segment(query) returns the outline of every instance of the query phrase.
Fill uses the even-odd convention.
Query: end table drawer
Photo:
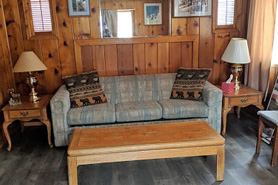
[[[259,99],[258,101],[258,96],[250,96],[246,97],[241,97],[235,98],[231,98],[229,103],[231,107],[232,106],[241,105],[250,104],[254,104],[258,103]]]
[[[24,118],[40,117],[41,115],[41,111],[39,110],[24,110],[20,111],[11,111],[10,110],[9,115],[11,119]]]

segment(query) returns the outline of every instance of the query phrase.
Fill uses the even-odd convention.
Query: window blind
[[[36,32],[51,32],[52,30],[52,23],[50,9],[49,0],[30,0],[31,6],[32,16],[34,28],[35,33]]]
[[[218,0],[217,18],[217,25],[220,26],[229,25],[233,25],[234,23],[234,16],[235,0]]]

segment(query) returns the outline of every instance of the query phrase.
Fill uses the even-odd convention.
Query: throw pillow
[[[92,72],[81,74],[63,78],[64,81],[70,94],[71,106],[73,108],[81,107],[86,106],[102,103],[106,103],[107,101],[104,93],[99,82],[99,78],[98,73],[97,71],[92,71]]]
[[[201,101],[202,99],[202,94],[205,83],[207,80],[209,76],[211,70],[209,69],[190,69],[180,68],[177,73],[175,82],[172,90],[171,99],[179,99],[194,100]]]

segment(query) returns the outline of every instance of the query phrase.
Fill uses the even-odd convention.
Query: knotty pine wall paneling
[[[133,49],[134,65],[134,74],[138,75],[139,74],[146,74],[145,60],[144,55],[145,57],[145,48],[144,44],[133,44]]]
[[[119,75],[130,75],[134,74],[134,70],[133,55],[133,46],[129,44],[125,44],[121,45],[118,45],[117,47],[117,51],[118,69]],[[110,74],[108,75],[113,75],[109,72]]]
[[[72,75],[76,73],[75,63],[74,52],[73,38],[74,33],[72,28],[73,26],[73,19],[69,18],[67,1],[56,1],[56,10],[58,25],[58,31],[59,37],[58,42],[59,54],[61,62],[60,64],[62,77],[63,76],[68,76]]]
[[[7,30],[10,47],[5,51],[11,53],[12,64],[14,65],[22,51],[26,51],[33,50],[49,69],[47,71],[38,73],[39,83],[38,89],[40,93],[54,93],[61,84],[63,77],[75,74],[81,71],[89,71],[94,69],[98,69],[100,76],[161,73],[176,72],[178,67],[204,67],[213,69],[210,81],[217,84],[225,80],[228,75],[228,66],[219,60],[230,38],[237,37],[245,37],[246,33],[246,17],[247,1],[243,0],[236,0],[237,5],[236,26],[238,30],[236,33],[227,31],[216,33],[212,33],[212,17],[171,18],[171,26],[168,30],[167,18],[163,18],[164,26],[144,26],[143,17],[144,14],[142,1],[110,1],[103,5],[104,8],[110,6],[120,8],[142,7],[138,14],[141,19],[135,23],[137,26],[135,32],[139,35],[167,35],[170,29],[173,36],[197,35],[198,42],[180,42],[176,43],[168,42],[159,42],[159,37],[155,39],[152,43],[135,43],[127,46],[123,45],[119,46],[112,39],[109,46],[101,45],[88,46],[85,50],[75,46],[75,40],[88,41],[100,39],[102,41],[107,39],[101,39],[100,2],[96,0],[90,0],[91,15],[86,17],[69,17],[67,1],[51,0],[52,8],[54,8],[54,17],[55,25],[58,25],[56,38],[44,39],[28,40],[26,34],[26,28],[23,12],[23,0],[17,0],[11,1],[7,0],[0,0],[5,4],[2,8],[5,16],[2,21],[6,22],[7,28],[1,27],[2,30]],[[25,83],[26,74],[20,74],[15,76],[15,82],[17,89],[20,93],[25,94],[29,91]],[[169,9],[163,7],[163,13],[169,20]],[[181,54],[174,55],[174,51],[181,51]],[[129,52],[118,51],[119,47]],[[13,77],[11,70],[7,76]],[[78,61],[86,65],[77,64]],[[199,50],[194,50],[197,46]],[[227,72],[227,75],[221,75]]]
[[[146,70],[146,74],[157,74],[158,72],[158,44],[156,43],[146,43],[145,46],[145,60]]]
[[[107,76],[106,69],[105,55],[104,50],[104,46],[93,46],[93,55],[94,69],[97,69],[98,70],[98,74],[101,76]]]
[[[171,44],[167,43],[158,43],[158,73],[168,73],[169,71],[169,62],[170,58],[168,57],[170,57],[169,52],[169,45]]]
[[[214,52],[215,38],[215,34],[212,33],[212,22],[210,17],[206,17],[204,18],[200,18],[200,37],[199,56],[199,67],[202,68],[209,68],[213,69],[214,67]],[[210,81],[212,82],[214,78],[212,77],[215,75],[210,75],[209,80]]]
[[[170,73],[175,73],[180,66],[181,60],[181,43],[170,43],[170,59],[169,64],[170,62],[170,68],[169,66],[170,70]]]
[[[109,71],[112,76],[118,76],[119,74],[118,66],[120,65],[119,61],[120,63],[119,57],[125,57],[120,55],[117,51],[117,47],[114,43],[113,45],[110,45],[104,46],[105,58],[105,62],[106,70]]]
[[[14,77],[12,71],[12,62],[9,43],[7,30],[6,25],[4,9],[4,5],[2,0],[0,0],[0,52],[0,70],[1,68],[0,77],[0,83],[1,81],[0,90],[0,109],[7,104],[9,98],[8,89],[13,88],[15,88],[14,81]],[[0,116],[0,150],[5,143],[5,141],[1,127],[2,127],[2,123],[4,119],[3,113],[1,111]],[[13,42],[16,43],[16,41]]]
[[[34,51],[43,62],[48,67],[47,71],[38,73],[39,82],[38,91],[43,94],[48,93],[54,93],[61,84],[62,82],[62,77],[76,74],[76,67],[74,51],[74,39],[88,39],[99,38],[101,37],[100,26],[100,11],[99,2],[94,0],[90,0],[91,16],[85,17],[69,17],[68,6],[68,1],[49,0],[53,6],[51,7],[55,9],[53,17],[53,21],[57,21],[58,28],[55,28],[58,33],[55,38],[47,39],[39,38],[32,40],[27,40],[26,28],[23,11],[23,7],[24,5],[22,0],[8,1],[10,0],[2,0],[5,4],[5,9],[7,28],[9,35],[9,42],[11,45],[10,51],[12,55],[13,66],[22,52],[23,51]],[[18,74],[15,79],[17,90],[22,94],[27,94],[29,90],[25,83],[26,74]],[[91,68],[94,69],[95,66]]]
[[[76,40],[75,43],[76,68],[78,73],[88,72],[91,66],[94,66],[99,72],[101,76],[127,75],[140,74],[150,74],[163,73],[176,72],[179,67],[187,67],[191,68],[198,65],[198,57],[192,57],[194,56],[198,56],[198,41],[199,43],[198,35],[189,35],[185,36],[162,36],[157,38],[151,37],[141,37],[126,39],[120,39],[112,38],[88,40]],[[101,61],[101,62],[95,66],[95,63]]]
[[[229,75],[229,65],[220,60],[231,38],[238,37],[246,38],[247,20],[247,8],[248,0],[236,0],[236,8],[235,23],[237,31],[233,30],[224,29],[214,33],[212,29],[212,17],[198,17],[194,18],[190,17],[186,18],[172,18],[172,26],[171,24],[172,35],[182,35],[199,34],[199,68],[212,68],[212,73],[210,76],[209,81],[215,84],[219,84],[224,81],[226,81]]]
[[[0,108],[6,104],[4,103],[7,103],[9,95],[8,94],[8,89],[10,88],[14,88],[14,79],[12,71],[12,64],[9,46],[8,35],[5,20],[4,8],[2,0],[0,0],[0,49],[0,70],[1,68],[0,79],[1,83],[0,90]]]
[[[12,63],[11,67],[12,66],[16,63],[17,59],[24,49],[23,48],[23,42],[21,26],[20,21],[19,11],[17,1],[2,0],[4,11],[5,20],[6,24],[6,28],[8,36],[8,40],[10,49],[10,55]],[[11,74],[15,79],[17,81],[25,80],[26,75],[23,75],[18,73],[16,74]]]
[[[193,68],[194,64],[193,66],[193,47],[192,43],[184,42],[183,42],[181,46],[181,62],[179,67],[189,68]]]

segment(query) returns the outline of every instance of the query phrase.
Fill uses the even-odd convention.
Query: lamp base
[[[240,88],[241,83],[240,80],[239,81],[241,75],[243,71],[243,68],[241,64],[233,64],[231,67],[231,71],[234,77],[233,82],[234,80],[235,86],[235,91],[238,91]]]
[[[30,94],[28,95],[30,96],[29,101],[32,102],[37,102],[42,98],[38,97],[38,94],[35,90],[34,88],[34,90],[32,89]]]
[[[42,98],[38,97],[38,93],[35,90],[36,85],[37,87],[38,82],[37,77],[30,72],[29,73],[29,77],[27,77],[26,82],[31,89],[31,92],[29,94],[30,98],[29,99],[30,102],[34,102],[34,103],[39,101]]]

